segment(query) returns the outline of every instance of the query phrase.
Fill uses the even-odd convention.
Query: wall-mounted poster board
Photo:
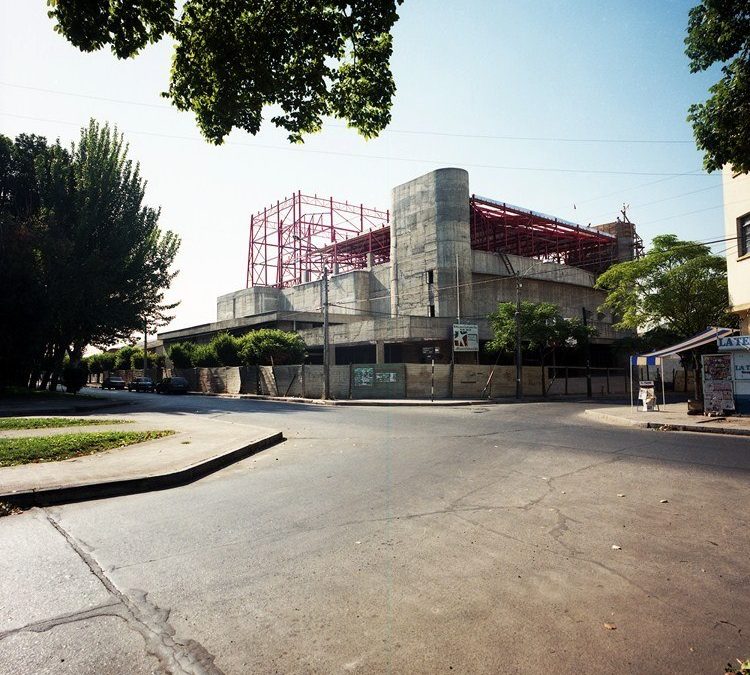
[[[731,354],[719,354],[715,355],[702,355],[703,390],[704,396],[704,414],[721,414],[725,411],[735,411],[733,382],[732,359]]]

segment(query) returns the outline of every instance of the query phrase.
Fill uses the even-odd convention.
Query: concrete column
[[[391,313],[426,315],[430,304],[434,304],[437,317],[455,317],[457,313],[456,266],[458,261],[458,277],[461,288],[461,313],[466,316],[473,316],[472,267],[472,255],[470,241],[469,177],[465,170],[445,167],[393,188],[393,219],[391,225]],[[425,272],[432,271],[435,293],[431,299]]]
[[[376,364],[385,364],[385,345],[384,341],[380,340],[381,341],[376,341]]]

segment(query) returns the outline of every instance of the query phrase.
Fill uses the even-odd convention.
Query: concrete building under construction
[[[217,298],[216,322],[160,334],[166,345],[182,340],[207,341],[222,330],[237,334],[263,327],[276,327],[301,333],[314,360],[323,350],[323,274],[327,271],[331,363],[417,363],[423,360],[425,347],[436,348],[438,361],[475,362],[476,353],[452,352],[453,324],[477,324],[480,345],[492,337],[487,317],[501,301],[515,301],[519,292],[524,301],[555,303],[566,318],[587,316],[598,332],[591,345],[605,345],[622,336],[612,328],[613,316],[599,312],[605,294],[593,287],[597,276],[614,263],[638,256],[642,246],[633,224],[623,220],[588,228],[528,209],[472,194],[466,170],[445,167],[393,188],[391,210],[380,210],[296,193],[251,217],[246,288]]]

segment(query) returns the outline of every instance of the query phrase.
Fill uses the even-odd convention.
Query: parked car
[[[187,380],[182,377],[166,377],[156,385],[156,389],[157,393],[187,393],[189,388]]]
[[[102,385],[102,389],[118,389],[122,390],[125,389],[126,384],[124,379],[121,377],[115,376],[111,376],[104,379]]]
[[[155,389],[154,384],[152,379],[148,377],[136,377],[128,383],[127,387],[129,391],[146,392],[153,392]]]

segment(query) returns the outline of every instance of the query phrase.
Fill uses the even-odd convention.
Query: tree
[[[390,122],[390,110],[395,87],[390,67],[392,48],[391,30],[398,18],[397,8],[404,0],[357,0],[352,2],[283,0],[184,0],[179,17],[175,16],[175,0],[131,0],[122,3],[105,0],[48,0],[56,30],[82,51],[95,51],[108,45],[118,58],[134,57],[143,47],[168,35],[175,43],[169,90],[164,94],[178,109],[194,111],[203,136],[219,145],[235,126],[255,135],[262,125],[264,106],[274,106],[273,124],[287,131],[290,142],[300,142],[303,135],[320,130],[323,115],[344,119],[367,139],[377,135]]]
[[[711,253],[710,247],[698,243],[679,240],[674,234],[655,236],[650,250],[641,259],[619,263],[611,267],[598,278],[596,287],[608,292],[603,306],[621,318],[614,327],[636,330],[642,333],[657,333],[665,331],[679,339],[686,338],[711,326],[730,326],[736,324],[736,317],[728,313],[728,295],[725,258]],[[693,369],[698,369],[697,351],[692,351]]]
[[[685,42],[687,55],[690,59],[690,68],[693,73],[703,71],[718,63],[722,64],[723,77],[710,88],[711,96],[705,103],[690,106],[688,119],[692,124],[698,147],[704,151],[704,166],[709,172],[721,168],[729,162],[737,173],[750,173],[750,6],[746,0],[702,0],[689,14],[688,33]]]
[[[521,342],[530,350],[538,354],[542,368],[542,389],[546,396],[546,389],[544,367],[546,359],[550,354],[554,357],[558,349],[567,346],[576,346],[583,343],[594,332],[591,327],[584,326],[579,318],[564,318],[556,305],[547,302],[535,303],[523,301],[520,308],[520,320]],[[516,304],[511,302],[498,303],[498,309],[488,317],[494,336],[492,340],[486,344],[486,349],[491,352],[512,352],[516,345]]]
[[[643,332],[661,325],[683,338],[705,329],[708,325],[724,325],[731,320],[728,311],[728,296],[726,274],[726,260],[721,256],[713,255],[709,247],[699,243],[679,240],[674,234],[655,236],[650,250],[641,259],[615,264],[598,278],[596,287],[608,292],[603,306],[621,318],[614,327],[636,330]]]
[[[276,329],[259,329],[248,333],[241,337],[239,354],[242,364],[247,366],[254,365],[280,365],[300,363],[304,360],[306,346],[299,334]]]
[[[80,141],[67,150],[58,143],[49,146],[44,138],[21,135],[14,142],[0,136],[0,288],[0,311],[4,317],[0,336],[0,380],[19,385],[35,384],[41,378],[42,386],[54,386],[67,351],[73,367],[77,366],[87,345],[107,345],[127,338],[141,328],[143,315],[159,326],[171,318],[168,313],[175,306],[164,303],[164,294],[176,273],[170,269],[179,246],[179,239],[170,232],[162,233],[158,227],[159,212],[143,204],[145,185],[137,166],[129,159],[122,135],[93,121],[81,133]]]
[[[210,343],[216,354],[221,366],[236,366],[240,364],[239,353],[240,345],[240,341],[236,338],[228,333],[221,333],[212,339]]]
[[[193,367],[193,353],[195,346],[192,342],[183,342],[172,345],[168,348],[168,355],[174,367],[180,369]]]

